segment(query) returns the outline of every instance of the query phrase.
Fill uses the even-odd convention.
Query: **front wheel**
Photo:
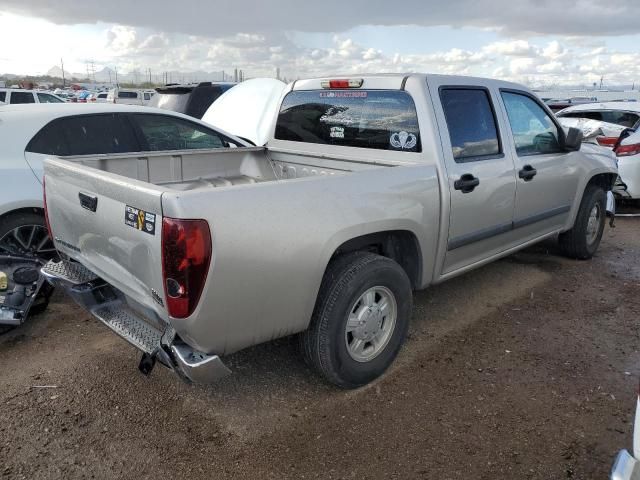
[[[560,235],[559,240],[561,249],[566,256],[577,259],[591,259],[599,247],[604,230],[606,218],[606,193],[602,188],[594,185],[589,185],[585,191],[572,229]]]
[[[301,349],[308,364],[315,368],[328,381],[343,388],[356,388],[370,382],[381,375],[391,365],[405,340],[412,309],[412,291],[410,281],[402,267],[391,259],[370,253],[357,252],[339,257],[330,263],[322,283],[309,329],[300,336]]]

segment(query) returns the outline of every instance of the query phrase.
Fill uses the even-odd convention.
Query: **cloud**
[[[386,0],[352,0],[348,2],[334,0],[312,3],[296,0],[257,0],[211,1],[201,0],[188,5],[177,3],[173,0],[156,0],[152,4],[142,1],[133,2],[122,0],[59,0],[55,2],[48,0],[1,0],[0,5],[4,11],[39,17],[61,24],[94,23],[99,22],[138,26],[163,31],[222,38],[241,32],[275,33],[285,31],[320,32],[343,32],[360,25],[381,25],[386,26],[409,25],[434,26],[445,25],[457,27],[468,26],[493,29],[514,37],[532,34],[551,34],[584,37],[612,36],[637,33],[637,3],[630,0],[610,0],[605,4],[600,0],[447,0],[405,0],[400,4],[391,4]]]
[[[461,75],[490,76],[534,85],[567,84],[573,85],[590,84],[604,75],[609,83],[631,83],[640,76],[640,53],[613,50],[601,38],[587,39],[571,36],[522,38],[519,32],[512,37],[505,36],[498,41],[461,48],[444,46],[433,52],[434,36],[426,32],[424,38],[430,49],[426,54],[385,49],[370,44],[353,33],[339,33],[322,36],[324,43],[314,42],[314,47],[306,47],[295,42],[296,35],[270,27],[255,31],[244,31],[239,27],[248,28],[245,20],[230,23],[240,26],[231,33],[220,17],[208,17],[209,29],[204,33],[194,27],[184,34],[172,29],[136,25],[136,19],[131,16],[129,24],[101,24],[88,28],[84,26],[61,26],[33,18],[0,13],[0,43],[10,43],[24,31],[37,30],[40,36],[25,38],[20,49],[3,54],[9,58],[2,66],[13,65],[8,73],[38,73],[47,71],[64,54],[65,68],[80,72],[86,71],[88,60],[98,68],[105,66],[117,67],[118,72],[152,72],[159,82],[166,71],[199,73],[186,78],[206,79],[205,72],[231,72],[236,68],[243,69],[247,77],[274,76],[277,67],[288,79],[339,74],[387,72],[425,72]],[[307,16],[314,16],[316,25],[328,25],[317,19],[349,15],[349,4],[345,3],[345,9],[332,9],[330,0],[322,4],[321,11],[310,13],[310,5],[306,4]],[[183,13],[171,15],[178,6],[162,8],[162,0],[158,0],[160,5],[147,12],[152,18],[155,11],[161,11],[165,17],[174,17],[179,24]],[[111,0],[110,10],[127,10],[121,0]],[[365,9],[362,13],[362,21],[370,21],[374,14]],[[230,6],[241,4],[248,8],[245,0],[234,0]],[[255,17],[262,7],[256,4],[251,16]],[[206,16],[208,4],[202,6],[202,16]],[[134,13],[138,4],[133,2],[130,6]],[[460,0],[450,0],[449,4],[460,4]],[[297,16],[294,12],[281,15]],[[504,28],[515,28],[513,23]],[[498,15],[499,8],[491,10]],[[60,0],[64,6],[68,0]]]
[[[505,41],[495,42],[484,47],[483,51],[488,54],[502,55],[507,56],[529,56],[535,53],[535,49],[528,41],[522,40],[512,40],[510,41]]]

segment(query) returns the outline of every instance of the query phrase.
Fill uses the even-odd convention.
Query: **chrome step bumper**
[[[211,383],[231,373],[218,356],[205,354],[197,351],[180,341],[172,327],[160,321],[154,322],[146,319],[129,306],[123,294],[102,280],[95,274],[79,263],[63,260],[59,262],[50,261],[40,270],[49,283],[66,291],[75,301],[122,338],[144,353],[143,360],[147,366],[142,372],[148,374],[156,360],[177,373],[185,381],[197,383]],[[150,369],[147,362],[151,362]]]

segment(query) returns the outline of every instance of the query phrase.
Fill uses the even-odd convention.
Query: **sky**
[[[97,70],[105,66],[124,72],[200,71],[213,72],[242,69],[248,77],[274,76],[277,67],[288,79],[339,74],[413,71],[495,77],[539,86],[590,85],[604,79],[604,85],[640,84],[640,31],[637,0],[438,0],[405,0],[393,3],[387,0],[324,0],[320,3],[301,0],[220,0],[180,2],[173,0],[142,1],[118,0],[0,0],[0,73],[43,74],[63,59],[67,72],[85,72],[91,60]]]

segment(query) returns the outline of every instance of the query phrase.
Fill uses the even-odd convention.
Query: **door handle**
[[[467,173],[462,175],[460,179],[456,180],[454,183],[454,189],[459,190],[463,193],[470,193],[480,184],[480,180],[476,177],[471,174]]]
[[[519,178],[523,179],[526,182],[530,181],[536,176],[537,172],[537,170],[530,165],[525,165],[519,172]]]

